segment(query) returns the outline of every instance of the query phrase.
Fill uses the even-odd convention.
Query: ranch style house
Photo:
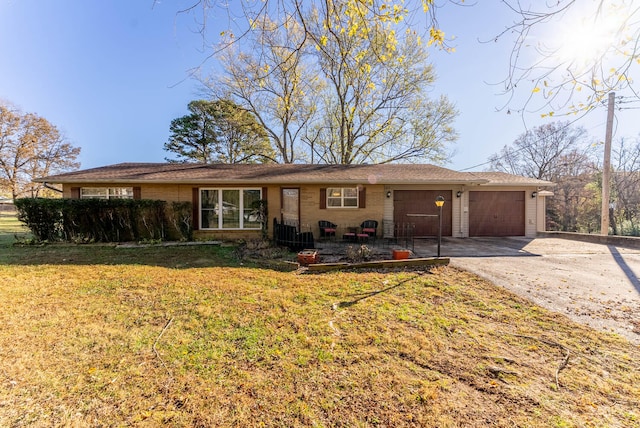
[[[435,204],[436,197],[443,197],[442,216],[442,237],[516,236],[533,237],[545,228],[545,197],[553,195],[549,190],[554,183],[498,172],[461,172],[427,164],[335,165],[283,164],[205,164],[183,163],[122,163],[45,177],[37,181],[62,186],[63,198],[127,198],[193,202],[192,222],[196,238],[233,239],[260,238],[262,225],[255,212],[256,201],[266,203],[269,229],[273,221],[294,226],[301,232],[312,232],[315,237],[327,236],[326,225],[331,224],[329,236],[339,236],[366,221],[372,221],[374,238],[392,238],[401,229],[410,227],[415,237],[437,236],[439,208]]]

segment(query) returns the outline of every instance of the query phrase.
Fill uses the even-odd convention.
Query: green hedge
[[[24,198],[15,201],[19,219],[28,227],[36,238],[41,241],[104,242],[115,242],[153,240],[192,240],[191,213],[191,202],[175,202],[168,205],[166,201],[154,200],[111,199],[58,199]]]

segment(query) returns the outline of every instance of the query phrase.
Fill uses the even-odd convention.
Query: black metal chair
[[[361,232],[368,235],[370,237],[376,238],[377,234],[378,221],[374,220],[365,220],[365,221],[361,223],[360,228],[361,226]]]
[[[321,220],[318,222],[320,233],[320,238],[331,238],[331,237],[335,238],[337,229],[337,225],[331,222],[323,220]]]

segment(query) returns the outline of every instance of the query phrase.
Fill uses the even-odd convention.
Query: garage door
[[[469,233],[471,237],[484,236],[525,236],[525,191],[471,191],[469,194]]]
[[[438,209],[435,204],[435,200],[437,196],[443,196],[445,200],[442,213],[442,236],[452,236],[452,212],[451,191],[425,190],[394,190],[394,222],[396,225],[403,224],[415,224],[414,236],[438,236]]]

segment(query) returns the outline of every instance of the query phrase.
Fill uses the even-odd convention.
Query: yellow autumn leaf
[[[434,44],[435,43],[438,45],[442,45],[444,41],[444,33],[442,30],[431,27],[430,30],[430,39],[427,45],[430,46]]]
[[[320,42],[322,46],[326,46],[328,41],[328,39],[326,35],[324,35],[320,38]]]
[[[532,91],[532,93],[536,93],[540,92],[540,88],[536,86]]]

